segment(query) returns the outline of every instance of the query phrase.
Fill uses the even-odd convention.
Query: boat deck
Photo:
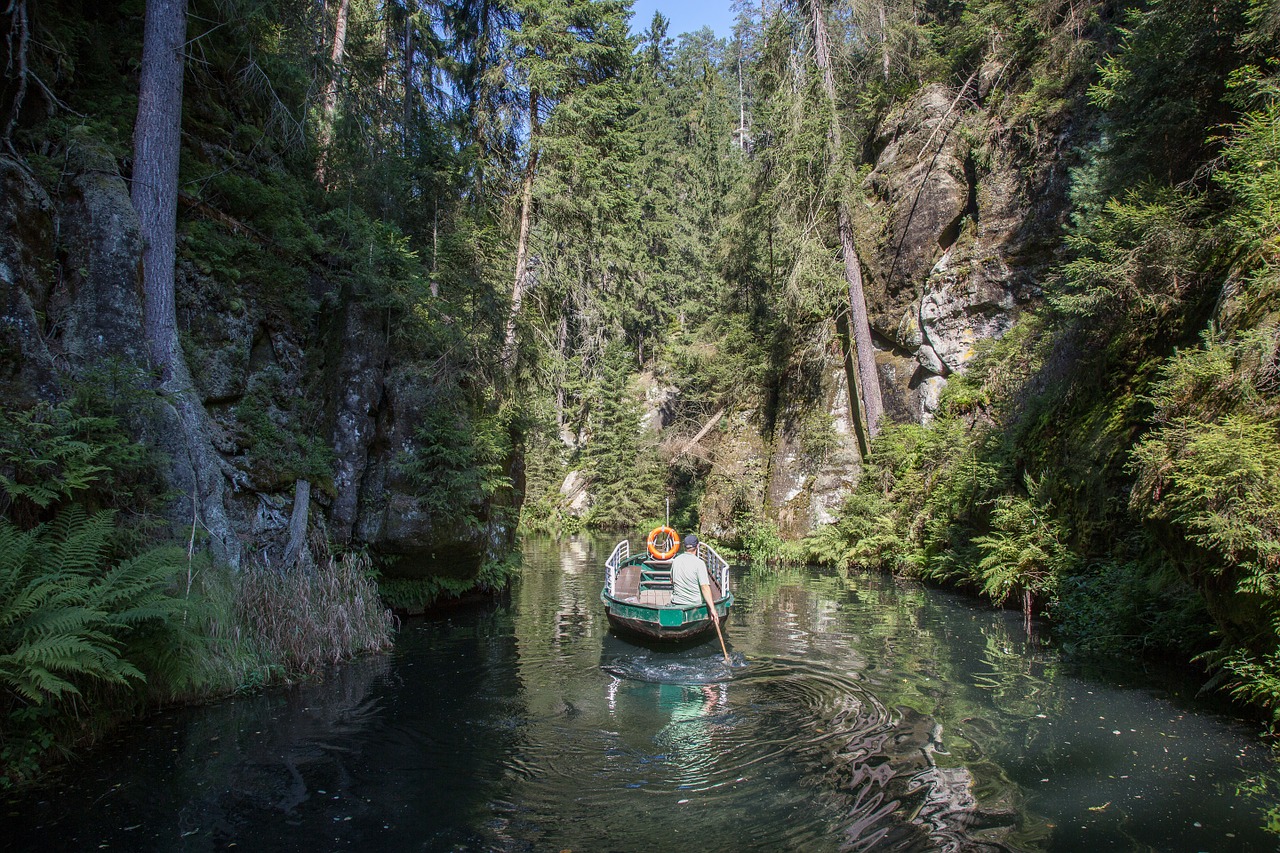
[[[618,571],[613,594],[616,599],[630,603],[650,606],[665,607],[671,605],[672,585],[670,568],[671,560],[648,559],[642,562],[623,565]],[[718,601],[723,595],[718,582],[713,577],[711,584],[713,598]]]

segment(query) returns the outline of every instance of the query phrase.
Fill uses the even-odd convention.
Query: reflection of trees
[[[1026,839],[1046,832],[1035,819],[1017,813],[1018,789],[991,756],[1005,754],[1005,731],[983,725],[995,708],[1014,719],[1028,720],[1034,732],[1037,712],[1050,712],[1061,703],[1061,690],[1046,679],[1041,657],[1028,648],[1025,630],[985,608],[967,610],[948,597],[931,594],[917,583],[878,574],[824,574],[803,570],[784,572],[752,569],[738,584],[753,597],[752,646],[810,661],[822,660],[833,671],[847,674],[864,694],[845,696],[850,707],[826,725],[803,719],[781,723],[800,731],[817,724],[841,732],[827,752],[814,758],[827,770],[819,789],[850,800],[832,807],[848,810],[847,849],[870,849],[895,839],[906,845],[974,849],[973,832],[1001,847],[1012,837]],[[948,750],[940,743],[945,725]]]
[[[760,734],[791,733],[784,747],[801,771],[800,782],[813,789],[814,811],[822,814],[828,833],[841,837],[841,850],[1009,850],[1008,838],[1023,827],[1011,786],[1001,796],[975,796],[976,781],[965,766],[948,766],[942,739],[943,726],[932,717],[909,708],[890,709],[857,681],[838,679],[823,667],[797,662],[766,673],[752,684],[752,707],[767,710],[767,718],[758,721]]]
[[[218,849],[233,841],[245,842],[242,828],[247,820],[263,826],[298,818],[299,810],[311,798],[340,799],[356,816],[367,808],[365,799],[354,795],[352,762],[360,760],[359,748],[381,717],[380,703],[370,696],[374,685],[387,677],[391,661],[386,655],[353,661],[330,669],[322,682],[228,701],[191,712],[184,723],[165,719],[181,739],[170,751],[159,745],[130,753],[132,776],[144,780],[166,779],[165,785],[148,784],[136,800],[128,790],[114,793],[102,815],[114,833],[123,831],[128,823],[144,823],[156,829],[156,849]]]
[[[532,688],[527,693],[533,705],[555,693],[538,681],[560,671],[543,665],[551,657],[571,657],[583,653],[598,657],[598,646],[592,640],[606,630],[606,619],[599,597],[604,580],[604,561],[608,551],[602,553],[595,539],[582,536],[558,540],[544,539],[531,542],[525,547],[524,559],[527,566],[558,566],[558,571],[528,571],[523,573],[515,589],[515,639],[519,654],[521,680]],[[532,707],[536,714],[551,709]]]

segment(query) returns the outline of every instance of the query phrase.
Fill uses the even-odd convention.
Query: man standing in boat
[[[672,592],[671,604],[678,606],[694,606],[705,601],[711,620],[718,625],[718,615],[716,611],[714,597],[711,590],[709,573],[706,563],[696,554],[699,541],[698,537],[691,533],[686,536],[683,541],[684,552],[675,557],[671,562]]]

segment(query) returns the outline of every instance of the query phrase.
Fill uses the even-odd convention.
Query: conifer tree
[[[549,141],[544,130],[555,109],[573,93],[590,87],[608,87],[616,83],[630,58],[623,4],[617,0],[520,0],[512,5],[519,22],[509,39],[510,64],[506,70],[508,83],[521,93],[527,131],[520,189],[514,278],[500,362],[508,369],[513,365],[517,347],[517,325],[529,281],[530,241],[534,215],[534,190],[542,159],[547,150]]]
[[[137,212],[144,243],[142,270],[144,301],[144,332],[154,369],[158,372],[161,388],[169,397],[179,426],[185,459],[174,460],[173,476],[178,490],[186,492],[194,514],[212,534],[215,555],[233,565],[239,565],[239,541],[227,518],[223,504],[224,482],[205,428],[207,414],[195,394],[178,338],[175,305],[176,228],[185,40],[187,24],[186,0],[147,0],[137,119],[135,126],[132,201]]]

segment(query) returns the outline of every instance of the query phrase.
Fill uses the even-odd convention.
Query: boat
[[[644,548],[633,555],[629,539],[618,542],[605,564],[605,582],[601,597],[610,624],[620,631],[659,641],[680,641],[692,639],[712,630],[714,626],[705,603],[683,606],[672,604],[671,562],[679,550],[679,540],[669,527],[660,527],[651,532]],[[708,543],[700,542],[696,553],[707,565],[717,614],[723,620],[734,600],[729,588],[729,565]]]

